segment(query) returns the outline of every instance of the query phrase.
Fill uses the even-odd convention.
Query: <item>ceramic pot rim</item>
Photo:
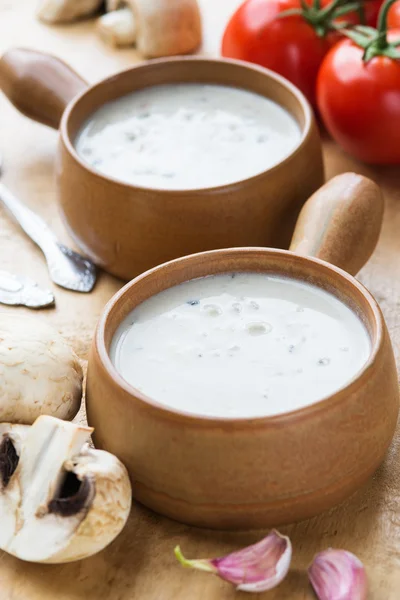
[[[384,342],[385,328],[383,318],[377,302],[366,288],[352,276],[343,270],[325,261],[312,257],[298,255],[290,251],[266,248],[248,247],[216,250],[198,253],[179,258],[157,266],[136,277],[119,290],[109,301],[105,307],[96,328],[94,342],[101,364],[113,384],[127,393],[133,402],[137,402],[144,408],[155,410],[159,415],[176,420],[183,420],[187,424],[202,424],[210,427],[223,425],[224,429],[259,425],[275,427],[283,425],[289,421],[308,418],[341,402],[345,402],[348,397],[367,381],[374,366],[375,360],[381,349]],[[124,380],[112,363],[105,341],[105,334],[111,314],[136,285],[144,279],[156,277],[169,266],[195,262],[203,257],[215,261],[243,256],[244,253],[255,256],[260,253],[273,257],[281,256],[294,257],[298,260],[319,265],[328,274],[347,282],[366,302],[371,310],[370,316],[363,314],[373,326],[373,332],[370,336],[371,342],[371,350],[368,360],[357,374],[345,385],[332,394],[304,407],[280,414],[269,416],[245,417],[228,418],[195,414],[163,405],[142,393]],[[184,281],[190,280],[190,276]]]
[[[85,170],[108,183],[133,191],[157,193],[166,197],[185,195],[189,193],[198,194],[208,194],[216,192],[229,192],[246,182],[254,183],[285,165],[302,150],[306,141],[313,131],[314,118],[312,108],[300,90],[285,78],[270,70],[254,64],[239,60],[222,58],[187,56],[156,59],[146,61],[118,72],[117,74],[108,77],[93,85],[89,85],[69,103],[63,114],[60,125],[61,138],[67,150],[73,159]],[[255,71],[276,82],[286,89],[295,99],[303,114],[304,120],[300,139],[294,149],[278,163],[256,175],[227,184],[204,188],[190,188],[177,190],[160,188],[144,187],[121,181],[94,169],[83,159],[78,154],[69,133],[69,122],[72,114],[85,96],[129,73],[133,75],[139,71],[143,71],[158,65],[166,65],[180,63],[194,62],[192,64],[211,64],[220,63],[235,66],[239,69],[243,69]]]

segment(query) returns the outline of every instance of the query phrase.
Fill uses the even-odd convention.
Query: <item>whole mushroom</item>
[[[83,372],[77,356],[56,330],[39,319],[6,313],[0,313],[0,422],[9,422],[31,425],[39,416],[44,414],[70,420],[77,414],[81,404]]]
[[[40,0],[37,9],[37,15],[40,20],[50,23],[65,23],[74,21],[78,19],[92,15],[99,10],[103,3],[103,0]]]
[[[192,52],[200,45],[202,36],[200,11],[197,0],[107,0],[106,7],[107,13],[98,19],[98,30],[102,38],[108,43],[114,46],[128,46],[135,43],[138,50],[142,55],[148,58],[185,54]]]
[[[0,509],[3,524],[0,528],[0,548],[22,560],[45,563],[60,563],[83,559],[103,549],[120,533],[128,518],[131,505],[131,487],[126,469],[118,459],[108,452],[92,449],[86,443],[93,429],[41,415],[32,426],[0,423]]]

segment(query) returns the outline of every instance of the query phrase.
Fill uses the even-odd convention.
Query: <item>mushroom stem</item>
[[[107,14],[99,19],[98,30],[103,39],[114,46],[124,46],[135,42],[139,53],[148,58],[185,54],[192,52],[201,44],[201,23],[199,7],[196,0],[108,0],[106,4]],[[110,15],[115,15],[112,19]]]
[[[102,39],[111,46],[118,47],[130,46],[135,43],[137,31],[135,18],[131,9],[127,7],[107,13],[98,19],[97,24],[98,31]]]
[[[84,443],[88,441],[93,429],[86,427],[78,427],[74,424],[65,422],[61,428],[59,424],[59,420],[48,417],[38,419],[30,429],[24,446],[21,458],[22,473],[21,486],[24,499],[22,507],[24,520],[33,517],[38,507],[43,507],[43,511],[47,511],[49,501],[59,493],[65,476],[64,463],[75,455],[79,453]]]

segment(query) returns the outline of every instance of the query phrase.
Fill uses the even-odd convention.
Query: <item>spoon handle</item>
[[[0,200],[12,215],[26,233],[42,250],[46,255],[49,245],[57,244],[57,238],[44,221],[36,214],[18,200],[4,184],[0,183]]]
[[[363,176],[353,173],[344,173],[333,178],[313,194],[305,204],[300,213],[292,240],[290,250],[298,254],[319,258],[339,267],[354,275],[358,272],[367,261],[373,252],[378,241],[382,223],[384,206],[383,196],[379,187],[371,180]]]
[[[55,305],[55,300],[51,291],[39,287],[38,284],[29,278],[22,276],[12,274],[5,271],[0,271],[0,304],[19,306],[25,306],[28,308],[36,309],[52,307]]]
[[[87,293],[91,291],[96,281],[96,268],[92,262],[59,242],[53,232],[40,217],[20,202],[4,185],[0,182],[0,200],[5,206],[26,233],[37,245],[42,251],[45,256],[51,279],[58,285],[70,290]]]

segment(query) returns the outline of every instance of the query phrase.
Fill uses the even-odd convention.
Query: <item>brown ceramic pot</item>
[[[79,246],[89,257],[106,270],[124,279],[129,279],[158,264],[190,253],[226,247],[270,245],[280,247],[288,247],[296,218],[304,202],[324,182],[320,140],[311,109],[304,97],[293,85],[274,73],[253,65],[227,60],[190,57],[158,60],[140,64],[90,87],[74,72],[58,59],[32,51],[16,49],[6,53],[0,61],[0,87],[18,109],[27,116],[60,130],[60,140],[57,164],[57,173],[61,211],[70,234]],[[268,97],[282,105],[296,118],[303,132],[297,148],[278,165],[256,176],[228,185],[208,189],[177,191],[143,188],[118,182],[95,171],[78,156],[74,148],[74,139],[83,122],[101,105],[120,96],[149,85],[172,82],[209,82],[242,87]]]
[[[116,454],[126,464],[132,479],[134,497],[147,506],[165,515],[186,523],[214,528],[247,528],[274,525],[313,516],[346,498],[368,479],[383,459],[394,432],[398,410],[398,387],[396,369],[390,340],[380,309],[371,295],[355,278],[340,268],[355,274],[368,258],[376,244],[382,220],[383,200],[376,185],[358,175],[346,174],[332,180],[311,198],[301,212],[290,251],[258,248],[228,249],[196,254],[172,261],[148,271],[127,284],[108,304],[98,325],[90,355],[87,384],[87,412],[89,424],[95,427],[95,444]],[[274,417],[229,419],[195,416],[159,405],[156,400],[145,396],[123,380],[111,363],[108,352],[115,331],[127,314],[140,303],[160,291],[190,279],[217,273],[251,271],[274,273],[310,282],[332,293],[359,314],[371,337],[371,354],[362,371],[338,392],[310,406]]]

